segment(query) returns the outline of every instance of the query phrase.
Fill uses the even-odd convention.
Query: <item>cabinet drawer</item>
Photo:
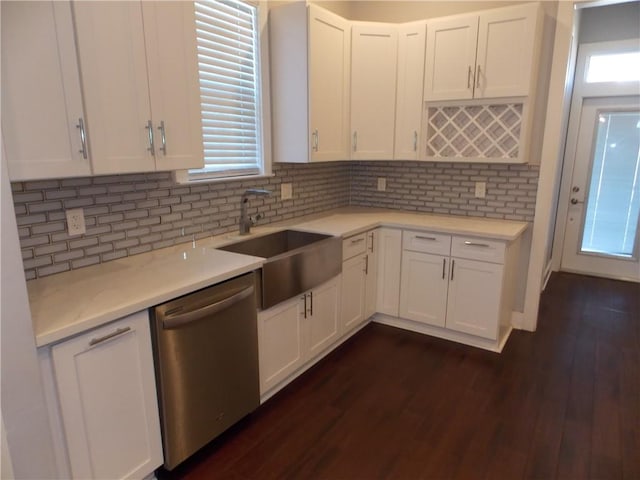
[[[429,232],[407,231],[403,231],[403,250],[444,255],[448,256],[450,252],[451,242],[451,236],[446,234],[438,234]]]
[[[455,236],[452,238],[451,251],[451,256],[456,257],[502,264],[504,261],[504,257],[506,245],[503,241],[469,237]]]
[[[365,253],[367,244],[366,239],[366,232],[360,234],[352,236],[343,240],[343,261],[353,257],[359,254]]]

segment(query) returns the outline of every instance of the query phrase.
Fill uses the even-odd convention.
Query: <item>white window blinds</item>
[[[196,22],[204,149],[204,169],[190,170],[190,178],[208,177],[221,177],[260,174],[262,165],[261,152],[260,123],[259,73],[257,39],[257,7],[240,1],[232,0],[206,0],[195,2]]]

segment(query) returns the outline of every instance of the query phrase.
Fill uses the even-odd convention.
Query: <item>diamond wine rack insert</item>
[[[522,121],[523,104],[508,104],[465,106],[428,107],[427,116],[428,125],[427,130],[427,155],[434,157],[480,158],[495,159],[517,159],[519,152],[519,143]]]

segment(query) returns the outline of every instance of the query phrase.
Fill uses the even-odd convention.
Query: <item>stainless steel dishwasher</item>
[[[165,462],[165,467],[171,470],[195,452],[259,405],[259,387],[255,276],[252,272],[152,308],[152,330]]]

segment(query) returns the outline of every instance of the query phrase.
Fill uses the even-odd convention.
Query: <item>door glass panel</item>
[[[597,119],[595,148],[593,154],[591,175],[581,248],[581,252],[602,254],[620,257],[632,257],[634,253],[640,206],[640,111],[601,111]]]

